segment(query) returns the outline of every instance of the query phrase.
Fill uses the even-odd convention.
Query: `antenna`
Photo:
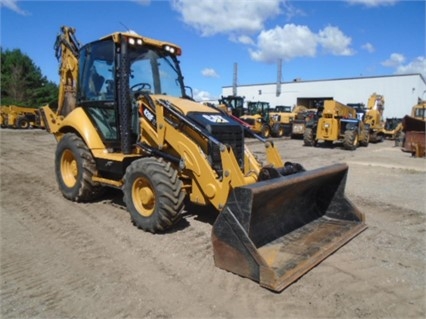
[[[131,31],[124,23],[120,22],[120,23],[127,31]]]

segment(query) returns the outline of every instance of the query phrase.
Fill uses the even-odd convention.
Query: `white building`
[[[272,108],[278,105],[304,105],[308,107],[314,107],[316,101],[323,99],[333,99],[345,104],[350,103],[363,103],[366,105],[371,94],[376,93],[384,96],[385,101],[384,118],[398,117],[401,118],[411,112],[411,108],[418,103],[418,99],[426,100],[426,84],[425,80],[421,74],[409,74],[405,75],[379,76],[370,77],[348,78],[324,80],[306,81],[296,79],[292,82],[272,83],[245,85],[240,85],[236,87],[237,95],[245,97],[246,101],[262,101],[269,102]],[[222,96],[233,95],[233,86],[222,87]]]

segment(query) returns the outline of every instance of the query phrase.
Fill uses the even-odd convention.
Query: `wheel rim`
[[[353,144],[354,146],[358,145],[358,134],[355,134],[354,143]]]
[[[20,127],[23,129],[25,129],[29,127],[29,123],[26,121],[24,120],[20,122]]]
[[[77,161],[73,153],[69,150],[65,150],[63,153],[61,160],[61,173],[63,181],[67,187],[74,187],[77,181],[78,171],[78,166]]]
[[[152,187],[150,182],[146,178],[140,177],[134,181],[132,189],[132,196],[134,205],[139,214],[145,217],[148,217],[152,215],[155,209],[155,194]]]
[[[270,130],[268,128],[264,128],[264,134],[263,134],[265,138],[268,138],[270,135]]]

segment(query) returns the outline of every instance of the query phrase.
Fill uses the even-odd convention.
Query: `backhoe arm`
[[[70,27],[63,26],[61,29],[62,33],[57,36],[54,48],[56,57],[60,63],[59,73],[60,79],[57,114],[65,116],[75,108],[76,104],[76,97],[78,73],[78,61],[80,44],[75,37],[75,29]]]

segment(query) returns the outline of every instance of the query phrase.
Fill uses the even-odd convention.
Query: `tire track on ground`
[[[163,235],[152,235],[136,229],[130,222],[129,214],[120,203],[122,197],[119,192],[108,194],[101,200],[93,203],[79,204],[65,200],[58,190],[54,176],[53,163],[55,142],[49,134],[22,134],[10,131],[2,138],[1,177],[0,244],[1,316],[5,318],[73,318],[77,317],[98,318],[183,317],[187,318],[292,317],[425,317],[424,269],[426,252],[424,243],[425,225],[424,213],[371,200],[369,196],[380,190],[369,188],[369,180],[361,175],[352,188],[363,192],[354,192],[354,202],[367,217],[368,229],[293,284],[280,294],[271,293],[256,283],[214,267],[210,238],[211,220],[197,209],[189,212],[175,230]],[[306,167],[342,160],[360,155],[364,160],[370,153],[364,148],[350,153],[338,150],[322,149],[296,149],[291,141],[276,142],[286,153],[307,162]],[[417,190],[407,182],[419,180],[419,176],[396,175],[415,195]],[[354,170],[356,174],[365,174],[380,178],[373,170]]]

